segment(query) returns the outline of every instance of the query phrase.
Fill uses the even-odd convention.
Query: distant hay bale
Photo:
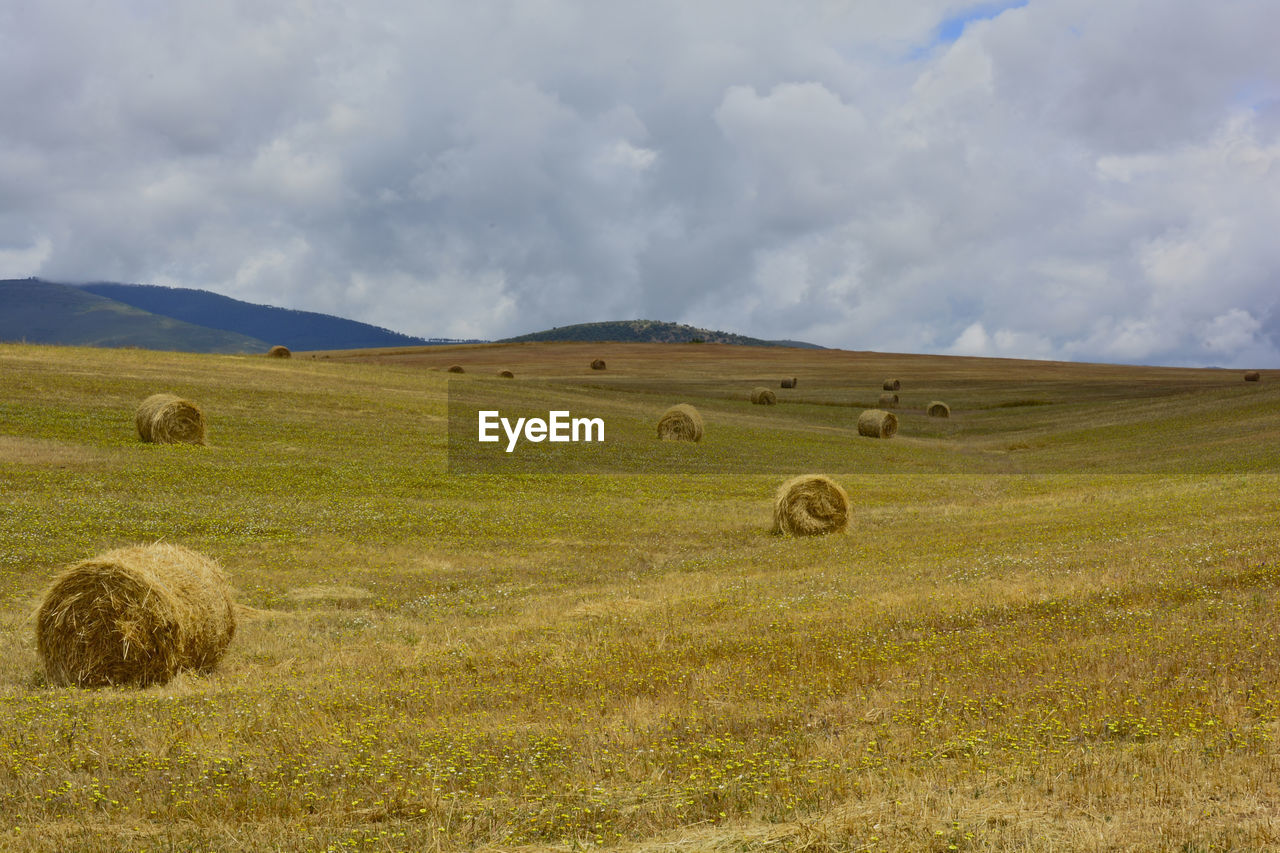
[[[463,366],[455,364],[448,367],[446,372],[461,374],[465,372]]]
[[[781,380],[780,387],[785,389],[786,388],[795,388],[797,380],[794,378],[785,379],[785,378]]]
[[[1247,371],[1244,375],[1244,381],[1253,382],[1260,382],[1260,371]]]
[[[750,398],[751,403],[758,405],[776,405],[776,396],[772,390],[764,387],[757,387],[752,390]]]
[[[267,354],[269,357],[282,358],[291,358],[291,352],[287,347],[280,345],[272,346]]]
[[[135,426],[142,441],[165,444],[182,443],[201,445],[205,444],[206,428],[202,411],[193,403],[171,394],[161,393],[146,398],[139,406],[135,415]]]
[[[933,401],[928,404],[927,413],[930,417],[934,417],[949,418],[950,412],[948,404],[940,401]]]
[[[849,511],[849,500],[844,490],[828,477],[821,475],[801,475],[784,482],[776,492],[774,503],[774,532],[800,536],[822,535],[840,532],[847,526]]]
[[[878,405],[883,408],[892,408],[897,406],[899,402],[899,398],[897,394],[887,393],[882,393],[878,399]]]
[[[514,373],[509,370],[501,370],[498,375],[503,378],[514,378]]]
[[[878,438],[890,438],[896,433],[898,424],[896,416],[891,412],[875,409],[869,409],[861,413],[857,423],[858,433],[863,436]]]
[[[889,391],[897,391],[901,390],[901,383],[899,379],[886,379],[883,384],[882,390]]]
[[[594,370],[606,370],[606,362],[602,359],[596,359],[591,362],[590,368]]]
[[[61,686],[98,687],[117,685],[145,686],[166,683],[181,670],[209,671],[216,665],[235,634],[235,615],[228,578],[213,560],[187,548],[165,543],[119,548],[62,569],[48,589],[36,615],[37,648],[50,684]]]
[[[657,434],[661,440],[699,442],[703,436],[704,428],[702,417],[693,406],[686,404],[679,404],[667,410],[660,419],[657,425]]]

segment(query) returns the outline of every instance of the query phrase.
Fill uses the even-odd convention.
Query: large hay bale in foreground
[[[931,417],[949,418],[950,410],[947,403],[939,401],[931,401],[927,407],[927,414]]]
[[[846,493],[839,485],[824,475],[801,475],[784,482],[776,492],[774,503],[774,532],[795,535],[822,535],[840,532],[846,528],[849,512],[849,501]]]
[[[135,415],[135,424],[139,436],[143,441],[166,444],[179,443],[204,445],[206,436],[206,428],[203,413],[195,404],[172,394],[162,393],[147,397],[139,406]]]
[[[882,390],[889,391],[897,391],[901,390],[901,383],[899,379],[894,378],[892,379],[886,379],[883,384]]]
[[[663,440],[698,442],[703,437],[704,425],[700,414],[693,406],[686,404],[679,404],[667,410],[660,419],[657,425],[657,433],[659,438]]]
[[[1244,381],[1255,382],[1260,382],[1260,371],[1248,371],[1244,373]]]
[[[280,345],[272,346],[267,354],[269,357],[282,358],[291,358],[291,352],[287,347]]]
[[[455,364],[447,367],[447,372],[461,374],[465,372],[464,368],[460,365]]]
[[[235,615],[228,578],[212,559],[186,548],[164,542],[114,550],[69,566],[56,576],[36,615],[37,646],[49,683],[60,686],[98,687],[116,685],[146,686],[166,683],[181,670],[208,671],[214,667],[235,635]]]
[[[776,405],[776,396],[772,390],[764,387],[755,387],[751,393],[750,402],[757,405]]]
[[[606,362],[602,359],[596,359],[591,362],[590,368],[594,370],[606,370]]]
[[[896,407],[899,403],[899,398],[897,394],[887,393],[882,393],[878,399],[878,405],[883,408],[891,408]]]
[[[514,378],[514,373],[509,370],[501,370],[498,375],[502,378]]]
[[[870,409],[862,412],[857,423],[858,433],[863,436],[878,438],[891,438],[897,431],[898,421],[895,415],[891,412],[875,409]]]

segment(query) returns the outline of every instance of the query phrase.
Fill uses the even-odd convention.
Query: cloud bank
[[[0,9],[0,276],[138,282],[204,288],[242,299],[342,315],[422,336],[499,337],[567,323],[644,317],[856,349],[1174,364],[1280,367],[1280,56],[1268,39],[1280,26],[1280,9],[1266,0],[1032,0],[1022,3],[850,0],[620,4],[541,0],[530,2],[260,0],[254,3],[18,1]]]

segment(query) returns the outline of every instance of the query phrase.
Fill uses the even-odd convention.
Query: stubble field
[[[0,848],[8,850],[811,850],[1259,850],[1280,847],[1280,375],[1245,384],[1240,373],[698,345],[538,345],[296,355],[292,360],[0,345]],[[188,545],[221,561],[245,607],[234,642],[216,672],[145,690],[52,688],[44,684],[30,616],[56,568],[118,545],[159,540]],[[677,401],[699,406],[708,437],[650,473],[449,474],[446,440],[448,382],[495,383],[502,368],[524,389],[547,379],[548,406],[578,382],[607,410],[641,423]],[[844,535],[801,540],[770,534],[772,490],[789,475],[826,472],[850,492],[854,519]],[[198,401],[208,418],[210,447],[144,445],[132,430],[137,402],[160,390]],[[890,375],[903,381],[900,434],[888,442],[857,437],[854,422]],[[758,383],[777,389],[778,407],[750,406],[745,395]],[[921,409],[932,398],[950,403],[952,419],[928,419]],[[735,474],[746,447],[763,465]],[[686,473],[719,460],[727,473]]]

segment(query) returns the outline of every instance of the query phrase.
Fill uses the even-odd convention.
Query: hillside
[[[135,347],[147,349],[216,353],[263,351],[270,345],[252,336],[158,315],[80,288],[33,279],[0,280],[0,340],[101,347]]]
[[[691,344],[530,343],[424,348],[397,355],[314,353],[295,359],[0,345],[0,701],[1,849],[22,853],[62,850],[260,850],[757,851],[1187,851],[1280,849],[1274,800],[1280,657],[1280,383],[1272,370],[1251,384],[1239,372]],[[119,546],[163,540],[216,558],[234,586],[236,635],[215,668],[144,689],[50,687],[34,635],[34,607],[59,567]],[[644,473],[575,473],[574,444],[527,443],[512,453],[556,462],[514,475],[455,476],[458,440],[476,442],[475,419],[451,430],[460,390],[496,395],[509,415],[564,409],[603,417],[620,462],[645,461]],[[800,472],[825,472],[849,495],[848,530],[806,539],[772,532],[775,491]],[[142,444],[134,431],[137,402],[164,389],[203,407],[211,446]],[[901,379],[898,434],[889,441],[860,437],[853,424],[888,376]],[[674,402],[696,405],[707,427],[700,444],[658,441],[654,420]],[[751,405],[749,390],[766,383],[778,392],[776,406]],[[951,418],[929,418],[922,407],[934,398],[951,403]]]
[[[381,327],[320,313],[250,303],[203,290],[146,285],[110,283],[94,283],[78,286],[84,291],[106,297],[151,313],[236,333],[296,350],[349,349],[427,345],[433,341],[396,332]]]
[[[500,342],[593,342],[706,343],[720,343],[751,346],[778,346],[822,349],[818,345],[796,341],[770,341],[727,332],[710,330],[677,323],[644,320],[585,323],[555,328],[505,339]]]

